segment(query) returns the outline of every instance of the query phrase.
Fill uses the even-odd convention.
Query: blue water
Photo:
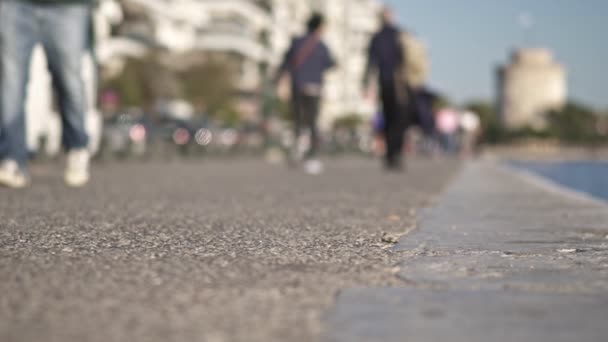
[[[521,168],[534,173],[550,180],[558,184],[592,196],[601,199],[608,200],[608,161],[604,162],[580,161],[556,162],[522,162],[519,161],[510,163],[516,167]]]

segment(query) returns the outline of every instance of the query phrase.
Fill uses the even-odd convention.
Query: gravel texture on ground
[[[61,182],[61,165],[53,163],[35,165],[32,169],[34,185],[22,192],[0,188],[0,342],[45,341],[49,342],[176,341],[315,341],[321,335],[323,318],[341,289],[365,286],[399,286],[403,281],[396,275],[401,258],[389,248],[399,235],[415,228],[416,210],[432,204],[458,167],[455,163],[417,161],[410,164],[407,174],[383,174],[374,160],[344,159],[331,162],[324,176],[310,177],[296,171],[251,160],[107,163],[95,165],[93,183],[83,190],[66,189]]]

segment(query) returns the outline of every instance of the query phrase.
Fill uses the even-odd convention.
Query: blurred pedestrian
[[[416,99],[415,103],[418,123],[422,132],[423,136],[422,150],[425,155],[430,156],[434,155],[436,148],[435,140],[437,135],[435,119],[434,106],[439,96],[435,92],[423,87],[415,91],[415,95]]]
[[[82,77],[82,59],[90,41],[91,0],[2,0],[0,6],[0,184],[20,189],[29,183],[27,168],[28,149],[26,143],[25,111],[26,87],[28,80],[31,54],[35,45],[40,43],[45,50],[48,64],[58,96],[58,102],[62,116],[63,132],[63,142],[68,154],[64,180],[70,186],[83,186],[89,181],[89,165],[88,138],[85,128],[86,95]]]
[[[304,36],[296,38],[292,43],[284,58],[277,77],[277,84],[285,74],[289,74],[291,81],[291,93],[294,117],[294,128],[296,151],[303,129],[308,129],[310,133],[309,146],[303,155],[305,171],[311,174],[320,174],[323,170],[323,165],[318,158],[319,136],[317,124],[320,108],[325,72],[335,66],[335,62],[326,44],[321,40],[325,27],[325,20],[322,15],[314,13],[308,21],[308,31]],[[300,156],[291,156],[299,162]]]
[[[398,77],[405,64],[404,52],[401,42],[401,32],[396,26],[394,14],[391,9],[387,8],[382,11],[382,26],[379,32],[374,35],[369,46],[368,65],[365,76],[364,85],[371,98],[371,78],[373,73],[378,72],[378,80],[384,115],[384,135],[386,143],[385,165],[388,170],[402,170],[403,147],[409,119],[409,104],[411,100],[411,95],[405,79]]]
[[[439,110],[437,111],[436,118],[437,131],[439,135],[439,140],[444,152],[448,155],[454,155],[458,150],[458,143],[457,136],[460,125],[458,112],[448,106],[444,106]]]
[[[479,116],[473,111],[468,110],[461,113],[460,118],[461,140],[461,156],[464,158],[469,158],[474,155],[481,126],[481,122]]]
[[[372,122],[373,131],[374,135],[374,153],[377,157],[381,157],[385,155],[386,151],[386,147],[384,133],[385,129],[384,116],[383,112],[379,112],[374,115]]]

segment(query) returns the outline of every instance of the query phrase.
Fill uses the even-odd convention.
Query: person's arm
[[[366,68],[364,72],[362,85],[363,87],[363,96],[369,101],[373,101],[375,98],[375,90],[373,86],[372,80],[373,76],[377,74],[379,69],[379,61],[377,49],[377,37],[375,36],[371,41],[368,50],[368,55]]]
[[[372,39],[368,48],[368,55],[366,68],[364,74],[363,81],[363,85],[366,90],[370,88],[372,75],[377,72],[379,60],[378,60],[376,47],[377,41],[376,37],[372,38]]]
[[[407,61],[407,56],[405,55],[404,36],[410,34],[406,32],[397,31],[396,35],[397,53],[397,59],[398,65],[403,66],[404,66]]]
[[[291,44],[289,48],[285,54],[284,58],[273,80],[275,85],[279,83],[281,79],[287,72],[291,63],[292,63],[294,57],[295,45],[295,39],[294,39]]]
[[[333,68],[337,65],[336,61],[328,47],[324,44],[325,64],[325,70],[328,70]]]

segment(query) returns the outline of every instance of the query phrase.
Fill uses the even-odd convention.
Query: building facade
[[[362,97],[362,80],[365,69],[367,45],[372,34],[377,29],[380,6],[377,0],[146,0],[101,0],[97,9],[95,22],[97,37],[95,57],[103,66],[102,70],[111,74],[121,73],[125,57],[143,57],[150,47],[160,47],[171,55],[186,55],[191,52],[201,52],[205,54],[217,54],[235,61],[238,66],[236,83],[241,94],[249,94],[240,101],[239,109],[245,113],[245,117],[254,117],[261,111],[259,95],[264,83],[276,70],[293,38],[304,33],[306,21],[313,11],[322,12],[327,18],[328,25],[325,38],[338,64],[328,75],[326,85],[321,123],[324,128],[329,128],[334,120],[342,115],[357,114],[370,117],[376,108]],[[31,151],[40,150],[40,140],[46,140],[47,154],[59,153],[61,132],[58,113],[53,108],[51,82],[42,49],[37,48],[32,58],[30,92],[31,96],[27,103],[28,139]],[[96,108],[95,70],[92,56],[83,56],[86,61],[83,75],[86,79],[89,102],[87,120],[93,143],[92,149],[96,149],[101,127],[101,119]],[[112,27],[120,23],[122,29],[119,36],[112,32]],[[187,67],[181,61],[176,67]]]
[[[326,40],[337,61],[337,67],[328,76],[325,92],[324,115],[321,122],[325,127],[329,127],[333,121],[341,116],[352,114],[357,114],[370,119],[376,109],[374,104],[364,98],[363,93],[363,79],[367,63],[367,51],[372,36],[379,27],[379,15],[381,8],[379,2],[372,0],[338,0],[328,1],[316,0],[311,2],[313,8],[325,14],[328,21]]]
[[[321,123],[326,129],[337,117],[348,114],[358,114],[369,116],[374,112],[374,106],[362,98],[362,80],[365,69],[367,45],[371,36],[378,26],[379,3],[375,0],[307,0],[172,0],[168,1],[138,0],[123,0],[128,4],[137,6],[146,11],[153,22],[153,38],[156,43],[175,53],[197,50],[212,53],[229,54],[239,62],[238,83],[240,92],[251,93],[259,91],[265,79],[275,71],[294,37],[304,33],[306,21],[313,11],[321,12],[327,17],[328,27],[325,38],[339,65],[328,74]],[[248,106],[253,111],[255,106]]]
[[[529,127],[541,129],[546,127],[546,113],[552,110],[557,110],[563,107],[567,100],[567,78],[565,68],[555,61],[550,51],[545,49],[535,48],[537,49],[520,49],[513,53],[510,63],[499,68],[497,78],[497,88],[498,110],[503,123],[506,128],[515,129]]]

